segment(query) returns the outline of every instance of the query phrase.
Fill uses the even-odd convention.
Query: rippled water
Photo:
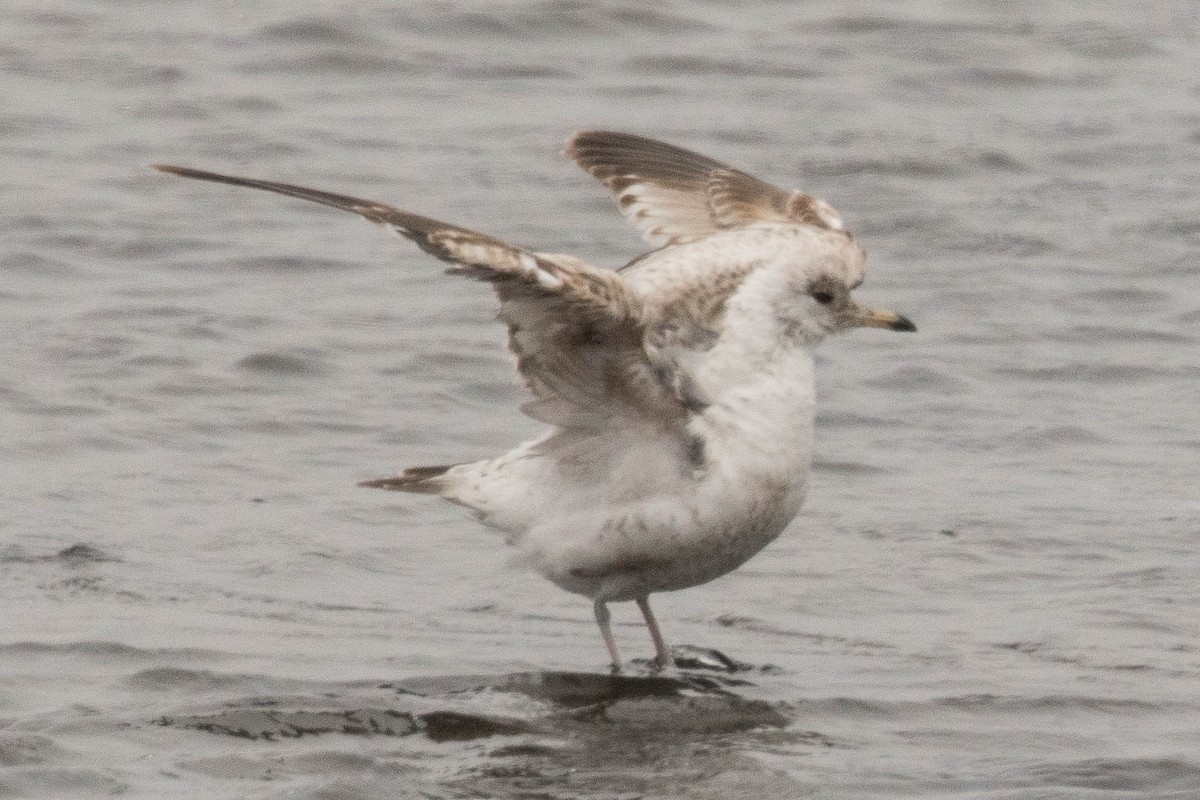
[[[1191,798],[1200,796],[1200,369],[1200,52],[1200,15],[1192,3],[665,3],[542,1],[432,4],[16,2],[0,8],[4,86],[0,370],[0,796],[264,797],[727,797]],[[591,716],[510,676],[602,671],[605,658],[587,603],[508,565],[502,544],[456,510],[427,499],[356,490],[354,482],[410,465],[484,456],[532,434],[485,288],[449,278],[423,253],[346,217],[279,198],[174,180],[145,168],[163,160],[300,182],[374,197],[523,243],[617,266],[640,249],[597,185],[557,155],[567,134],[582,126],[626,129],[676,141],[833,202],[872,254],[864,299],[912,316],[918,336],[861,331],[826,344],[820,359],[818,469],[806,511],[777,543],[733,576],[655,602],[668,635],[761,666],[737,686],[601,704]],[[616,607],[618,637],[629,654],[651,651],[632,607]],[[414,694],[402,682],[420,676],[492,676]],[[462,735],[434,736],[446,720],[493,720]],[[412,729],[356,730],[358,722],[390,714]]]

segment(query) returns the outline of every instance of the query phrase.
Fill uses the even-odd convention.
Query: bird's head
[[[866,253],[856,242],[843,235],[817,235],[802,248],[782,251],[779,257],[765,266],[763,278],[771,298],[771,310],[780,327],[792,338],[808,345],[816,344],[827,335],[859,327],[881,328],[896,331],[911,332],[917,329],[907,317],[892,311],[867,307],[857,301],[853,293],[864,281]]]

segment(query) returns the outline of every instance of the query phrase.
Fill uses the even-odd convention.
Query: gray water
[[[15,2],[0,7],[3,115],[0,119],[0,319],[0,797],[345,798],[440,797],[1200,798],[1200,265],[1200,13],[1191,2],[812,3],[436,2]],[[913,317],[918,335],[860,331],[827,343],[820,356],[817,467],[807,508],[781,539],[736,574],[655,600],[670,640],[717,649],[756,668],[734,687],[682,688],[588,713],[520,686],[570,673],[603,673],[605,655],[587,603],[509,565],[503,544],[456,509],[426,498],[357,490],[353,483],[410,465],[485,457],[533,434],[486,287],[447,277],[429,256],[346,215],[271,196],[178,180],[145,168],[159,160],[297,182],[379,199],[535,247],[617,266],[642,250],[598,185],[558,156],[567,134],[603,126],[665,138],[830,200],[872,255],[863,300]],[[628,656],[651,653],[633,607],[616,606],[617,636]],[[444,719],[493,720],[457,736],[434,735]]]

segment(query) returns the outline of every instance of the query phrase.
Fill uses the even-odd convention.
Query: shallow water
[[[724,797],[1189,798],[1200,796],[1200,504],[1195,486],[1200,465],[1200,198],[1200,15],[1191,3],[763,3],[749,11],[716,3],[526,2],[401,4],[213,3],[6,3],[0,197],[6,233],[0,256],[0,431],[0,796],[259,797]],[[582,126],[623,128],[676,141],[833,202],[872,255],[864,300],[911,315],[917,336],[863,330],[826,344],[820,357],[818,467],[806,510],[779,541],[741,570],[707,586],[655,599],[667,635],[763,667],[715,694],[694,689],[585,719],[514,688],[510,675],[603,672],[604,654],[587,603],[509,565],[502,545],[456,509],[423,498],[362,491],[353,483],[412,465],[486,456],[532,434],[485,288],[445,277],[430,257],[345,215],[266,195],[175,180],[145,168],[162,160],[316,185],[385,200],[535,247],[619,265],[641,248],[591,179],[557,156],[568,133]],[[252,738],[162,722],[263,712],[315,727],[299,738]],[[319,720],[362,711],[418,720],[408,733],[336,730]],[[511,724],[452,742],[429,735],[423,713]],[[615,607],[618,639],[631,657],[651,650],[632,606]],[[395,688],[418,676],[485,676],[416,701]]]

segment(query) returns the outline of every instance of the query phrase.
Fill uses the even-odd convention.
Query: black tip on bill
[[[891,328],[893,330],[901,332],[915,332],[917,329],[914,323],[906,317],[902,315],[897,315],[896,321],[892,323]]]

